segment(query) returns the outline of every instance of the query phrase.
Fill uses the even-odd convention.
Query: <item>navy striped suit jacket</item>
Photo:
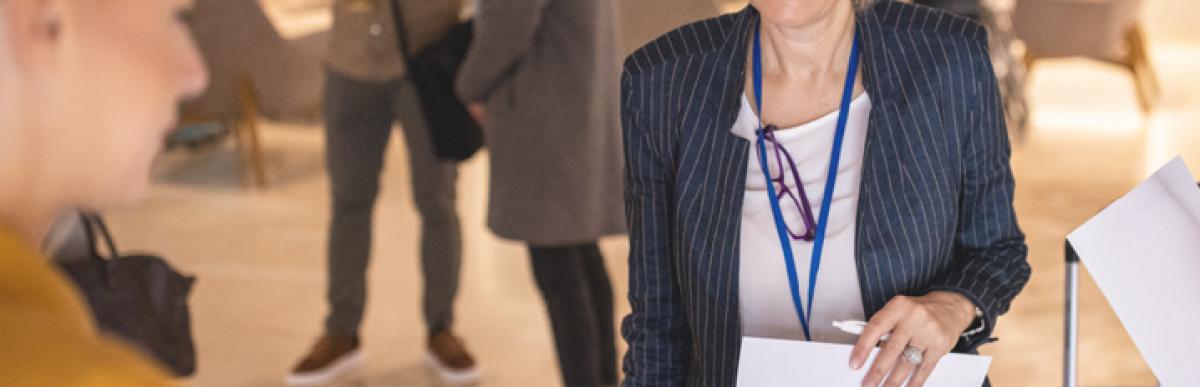
[[[865,149],[856,234],[856,260],[865,311],[870,317],[896,295],[921,295],[938,289],[963,293],[984,312],[986,331],[959,342],[956,351],[969,352],[989,340],[997,316],[1005,313],[1030,276],[1026,246],[1014,214],[1010,148],[994,75],[988,56],[985,30],[975,22],[928,8],[885,0],[856,16],[861,35],[863,81],[873,103]],[[743,11],[681,27],[648,44],[627,58],[622,79],[622,110],[626,156],[626,197],[631,246],[629,261],[631,314],[623,321],[622,334],[630,346],[624,360],[625,386],[734,386],[741,340],[739,309],[739,232],[750,142],[731,133],[743,93],[749,37],[759,18],[756,10],[749,6]]]

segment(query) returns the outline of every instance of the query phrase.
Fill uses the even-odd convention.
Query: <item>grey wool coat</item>
[[[623,152],[619,119],[619,90],[620,60],[617,53],[617,0],[479,0],[473,42],[455,86],[463,101],[485,103],[489,117],[485,126],[491,161],[488,225],[499,237],[522,241],[535,246],[558,246],[591,242],[608,235],[625,233],[623,190]]]

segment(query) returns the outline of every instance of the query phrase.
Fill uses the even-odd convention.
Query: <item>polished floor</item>
[[[169,152],[158,162],[150,195],[142,205],[110,213],[115,233],[123,249],[156,251],[199,279],[191,302],[201,370],[189,383],[194,386],[275,386],[319,332],[324,311],[324,250],[329,201],[318,126],[268,124],[264,130],[270,183],[264,190],[243,187],[231,145]],[[998,328],[999,342],[984,348],[995,358],[990,374],[997,387],[1058,386],[1061,380],[1063,284],[1062,242],[1064,235],[1176,154],[1182,154],[1200,172],[1200,76],[1193,71],[1200,58],[1200,45],[1173,40],[1152,45],[1164,89],[1163,102],[1153,114],[1143,115],[1138,111],[1130,78],[1117,68],[1076,60],[1040,63],[1032,74],[1030,93],[1035,108],[1032,127],[1016,147],[1013,161],[1018,181],[1016,205],[1031,248],[1032,280]],[[486,153],[461,166],[460,203],[466,238],[466,257],[456,326],[485,369],[484,387],[557,386],[558,376],[547,324],[523,246],[495,239],[484,226],[487,158]],[[369,364],[337,386],[435,386],[432,375],[421,366],[424,330],[418,313],[417,220],[410,198],[404,143],[395,135],[377,211],[375,253],[370,276],[370,298],[363,336]],[[1085,277],[1082,289],[1081,381],[1088,386],[1153,386],[1154,377],[1093,283]],[[624,301],[627,243],[619,238],[602,243],[619,298],[618,316],[629,312]]]

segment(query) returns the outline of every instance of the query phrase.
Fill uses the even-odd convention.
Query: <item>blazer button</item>
[[[376,37],[380,36],[382,32],[382,27],[377,23],[373,23],[369,28],[369,32],[371,36],[375,36]]]

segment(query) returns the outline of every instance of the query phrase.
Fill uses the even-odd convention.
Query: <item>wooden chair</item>
[[[211,81],[208,90],[200,97],[183,105],[181,126],[211,122],[221,123],[237,145],[243,180],[259,188],[266,187],[268,178],[258,121],[265,118],[279,121],[310,120],[319,117],[323,76],[322,60],[327,39],[327,30],[291,38],[282,36],[264,10],[262,0],[197,0],[189,26],[208,67]]]
[[[1141,109],[1145,112],[1151,112],[1157,103],[1161,90],[1149,56],[1144,32],[1139,19],[1143,0],[1017,0],[1013,15],[1013,23],[1018,37],[1026,43],[1026,66],[1031,69],[1034,63],[1043,59],[1074,57],[1085,57],[1113,64],[1128,70],[1134,78]]]
[[[184,112],[180,120],[179,126],[184,127],[214,122],[218,123],[226,130],[225,134],[233,136],[234,143],[240,160],[242,180],[257,188],[265,188],[267,184],[265,163],[263,159],[258,122],[260,115],[256,92],[252,81],[247,77],[240,77],[236,80],[237,90],[236,102],[239,109],[233,114],[213,114]]]

